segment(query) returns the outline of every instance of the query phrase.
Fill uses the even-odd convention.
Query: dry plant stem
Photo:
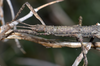
[[[63,1],[64,0],[55,0],[57,1],[53,1],[49,3],[43,5],[35,9],[37,10],[37,11],[45,7],[53,4],[56,3]]]
[[[80,53],[80,54],[76,59],[72,66],[78,66],[81,61],[83,57],[83,52]],[[85,48],[86,55],[88,52],[91,48],[91,44],[89,42]]]
[[[46,47],[60,48],[63,47],[78,48],[81,47],[81,43],[79,42],[56,42],[52,40],[46,39],[44,38],[31,35],[30,34],[22,33],[14,32],[16,33],[13,33],[9,36],[6,38],[4,39],[15,39],[16,38],[22,40],[26,40],[30,41],[41,44],[42,45]],[[98,47],[96,48],[100,47],[100,42],[96,42],[93,44],[90,42],[83,42],[83,45],[86,46],[88,45],[86,44],[91,44],[91,47]],[[10,32],[10,31],[9,30],[9,32]]]
[[[32,12],[37,19],[40,20],[40,21],[44,26],[45,24],[41,18],[33,8],[27,1],[26,3],[24,3],[15,17],[15,19],[13,21],[16,19],[21,12],[25,6],[26,5]]]
[[[2,40],[2,39],[7,37],[4,36],[6,32],[10,29],[12,28],[8,25],[4,25],[6,26],[3,26],[3,30],[2,27],[0,28],[2,29],[0,34],[0,40]]]
[[[22,53],[26,54],[26,53],[23,48],[22,48],[20,43],[18,39],[15,39],[16,44],[19,49],[20,49]],[[13,28],[16,29],[16,28],[17,27]]]
[[[43,24],[41,25],[45,25],[44,21],[43,21],[39,15],[38,15],[36,11],[35,13],[35,11],[32,7],[27,1],[26,3],[25,3],[28,7],[33,13],[38,20],[41,20],[39,21]]]
[[[41,25],[45,25],[45,24],[38,14],[37,13],[39,10],[45,7],[58,2],[62,1],[64,0],[56,0],[58,1],[53,1],[49,3],[43,5],[37,8],[33,9],[31,5],[27,2],[24,4],[23,5],[21,9],[20,7],[20,9],[16,16],[15,15],[15,19],[13,21],[16,19],[21,12],[25,6],[26,5],[33,13],[35,17],[39,20],[41,20],[39,21],[43,24]]]
[[[15,17],[15,15],[13,7],[10,0],[7,0],[8,5],[9,5],[12,17],[13,20]]]
[[[0,40],[3,38],[5,37],[3,37],[6,32],[10,29],[17,25],[18,23],[19,22],[15,21],[11,23],[3,26],[1,26],[1,31],[0,36]],[[32,14],[32,12],[31,12],[27,15],[19,19],[20,23],[21,22],[29,18],[30,17],[30,13]],[[31,15],[31,16],[32,16],[33,15]]]
[[[83,44],[83,39],[82,34],[82,30],[80,28],[81,33],[78,37],[80,42],[81,42],[81,47],[83,55],[84,59],[83,57],[84,62],[83,66],[87,66],[88,64],[88,63],[85,51],[85,46]],[[79,19],[79,25],[82,26],[82,16],[80,16]]]
[[[16,44],[19,49],[20,49],[22,53],[26,54],[25,50],[22,48],[18,39],[15,39]]]
[[[2,26],[1,27],[0,40],[3,38],[5,37],[3,37],[6,32],[10,29],[19,24],[18,23],[17,21],[18,21],[22,22],[31,17],[32,17],[35,11],[33,10],[31,11],[25,16],[15,21],[13,21],[10,23],[6,25]],[[30,7],[30,8],[34,9],[31,7]],[[37,16],[35,17],[39,18]],[[19,10],[19,12],[18,15],[20,12]],[[37,15],[36,13],[34,14]],[[28,6],[30,6],[29,4]],[[21,10],[21,9],[20,8],[20,10]],[[35,8],[35,10],[36,10],[36,9]],[[33,12],[32,13],[32,11],[33,11]],[[16,20],[16,17],[15,18]],[[6,27],[6,28],[5,29],[5,27]]]
[[[9,5],[12,17],[12,21],[15,17],[15,15],[13,7],[10,0],[7,0],[8,5]],[[16,44],[19,49],[25,54],[26,52],[25,53],[24,49],[22,49],[20,43],[18,39],[15,39]],[[14,27],[14,30],[17,29],[15,25]]]
[[[81,41],[81,47],[83,55],[84,59],[83,57],[84,62],[84,66],[88,66],[86,65],[88,64],[86,55],[85,51],[85,47],[83,43],[83,38],[81,34],[78,36],[80,43]]]
[[[17,25],[19,23],[17,21],[20,21],[21,22],[31,17],[32,15],[33,17],[33,13],[37,19],[39,19],[42,24],[45,25],[45,24],[38,14],[34,11],[37,9],[34,10],[31,5],[27,2],[26,2],[19,11],[16,16],[12,23],[9,24],[4,26],[1,26],[2,30],[1,28],[0,39],[0,40],[6,37],[4,37],[4,36],[7,31]],[[20,18],[19,20],[15,21],[14,21],[18,16],[20,14],[21,10],[24,10],[22,9],[26,6],[25,5],[27,5],[27,7],[31,10],[29,14],[24,17]],[[59,1],[60,1],[61,0],[59,0]],[[6,28],[5,29],[5,27],[6,27]]]
[[[0,20],[3,26],[4,25],[5,25],[4,17],[3,10],[3,0],[0,0]]]

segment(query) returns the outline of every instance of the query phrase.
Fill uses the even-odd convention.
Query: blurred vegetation
[[[33,65],[36,63],[34,62],[32,62],[31,59],[35,60],[34,59],[46,61],[51,63],[54,64],[62,66],[71,66],[78,55],[80,54],[81,50],[80,48],[70,48],[66,47],[62,48],[47,48],[33,42],[22,40],[20,40],[21,45],[22,47],[26,52],[26,54],[24,54],[18,49],[14,40],[10,40],[6,42],[0,42],[0,65],[3,66],[40,66],[38,65],[42,66],[44,65],[40,63],[37,62],[37,65]],[[53,13],[53,9],[51,9],[57,5],[62,9],[65,14],[63,15],[67,15],[71,20],[74,24],[78,24],[78,20],[79,16],[82,16],[83,18],[83,25],[93,25],[100,21],[100,0],[66,0],[62,2],[57,4],[52,5],[42,9],[38,12],[41,17],[47,25],[69,25],[67,21],[65,23],[67,24],[60,24],[63,23],[56,18]],[[34,8],[35,8],[44,4],[53,0],[11,0],[12,3],[16,14],[20,8],[24,3],[28,1],[33,7]],[[89,64],[88,66],[99,66],[100,64],[99,59],[100,61],[100,55],[99,51],[97,51],[93,49],[91,49],[87,55]],[[11,21],[11,15],[8,4],[7,4],[6,0],[4,0],[4,13],[6,23]],[[23,22],[30,24],[41,24],[34,16],[25,21]],[[29,10],[26,6],[25,8],[22,12],[18,18],[19,18],[25,15],[29,12]],[[65,37],[43,36],[41,36],[50,39],[55,39],[53,38],[60,39],[69,39]],[[20,58],[24,58],[24,61],[20,60],[17,59]],[[28,57],[30,60],[26,62],[24,62],[26,58],[26,61]],[[83,62],[81,62],[79,66],[82,66]],[[34,64],[27,64],[30,63],[29,62]],[[60,12],[58,11],[55,12],[59,12],[59,16]],[[52,65],[50,66],[54,66],[56,65]],[[64,18],[59,19],[61,20]],[[65,18],[67,19],[66,16]],[[22,62],[17,62],[20,61]],[[21,25],[20,23],[19,25]],[[48,64],[47,66],[49,66]]]

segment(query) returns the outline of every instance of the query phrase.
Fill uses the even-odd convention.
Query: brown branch
[[[47,39],[40,37],[35,36],[23,33],[19,33],[15,32],[17,33],[12,33],[11,35],[6,38],[7,39],[15,39],[16,38],[22,40],[26,40],[34,42],[42,45],[46,47],[59,48],[64,47],[77,48],[81,47],[81,43],[79,42],[56,42],[52,40],[48,39]],[[100,42],[96,42],[93,44],[90,42],[83,42],[83,43],[85,47],[88,43],[91,44],[91,47],[97,47],[95,48],[100,47]],[[9,30],[8,34],[10,32]]]
[[[38,8],[34,9],[33,9],[31,5],[27,2],[25,4],[24,3],[22,7],[17,14],[14,20],[12,21],[10,21],[12,22],[8,24],[0,27],[0,40],[1,40],[6,37],[4,37],[4,36],[6,32],[15,26],[18,25],[18,21],[22,22],[27,19],[33,16],[33,13],[37,19],[39,19],[42,24],[45,25],[43,21],[39,16],[37,13],[38,10],[46,6],[53,4],[57,2],[64,1],[62,0],[56,0],[58,1],[54,1],[47,4],[49,5],[46,4],[46,5],[42,7],[41,5],[40,8],[36,9]],[[29,14],[25,15],[25,16],[15,21],[15,20],[17,17],[21,12],[25,6],[26,4],[27,6],[31,11],[30,10]],[[2,6],[3,2],[2,4],[3,0],[0,0],[0,6]],[[1,8],[0,10],[2,10]],[[35,10],[36,10],[36,11],[35,12]],[[2,13],[1,12],[1,14],[2,14]],[[0,14],[0,16],[1,16],[1,15]]]
[[[83,57],[83,52],[80,53],[80,54],[76,59],[72,66],[78,66],[81,61]],[[84,50],[87,55],[88,52],[91,48],[91,43],[88,43],[86,47],[85,46],[85,50]]]

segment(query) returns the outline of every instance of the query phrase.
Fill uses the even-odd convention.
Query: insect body
[[[32,30],[37,32],[38,33],[42,34],[43,35],[49,35],[62,36],[67,36],[76,37],[79,39],[77,40],[81,42],[81,46],[84,59],[84,66],[87,66],[88,62],[87,64],[87,59],[85,50],[85,46],[83,44],[83,37],[93,37],[91,39],[94,37],[100,38],[100,29],[99,31],[100,27],[100,26],[95,25],[91,26],[83,26],[79,25],[69,26],[53,26],[39,25],[34,25],[29,29],[33,29]],[[91,41],[90,39],[91,43],[93,40]]]
[[[38,33],[43,34],[41,35],[45,34],[43,35],[49,35],[62,36],[66,36],[77,37],[80,33],[82,36],[83,37],[96,37],[96,34],[97,36],[100,32],[99,30],[100,26],[95,25],[91,26],[81,26],[77,25],[71,26],[53,26],[39,25],[34,25],[29,29],[33,29],[32,30],[37,32]],[[43,33],[40,33],[41,32]]]

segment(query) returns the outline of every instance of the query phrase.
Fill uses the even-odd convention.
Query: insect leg
[[[25,7],[25,5],[29,8],[37,19],[44,25],[45,25],[45,24],[41,18],[37,13],[36,11],[35,13],[35,11],[32,7],[27,1],[26,4],[25,2],[19,10],[17,14],[13,20],[11,21],[15,21],[21,12]]]
[[[23,48],[22,48],[18,39],[15,39],[16,44],[19,49],[25,54],[26,53]],[[15,17],[11,22],[16,20],[19,15],[24,8],[25,6],[25,5],[24,3]],[[14,27],[14,31],[16,28],[17,27]]]
[[[24,3],[15,17],[12,21],[16,20],[16,19],[24,8],[25,6],[26,5],[31,11],[34,15],[42,24],[42,25],[46,25],[45,24],[41,18],[37,13],[37,11],[41,9],[42,8],[47,6],[58,2],[62,1],[64,0],[56,0],[58,1],[54,1],[46,4],[35,9],[33,9],[33,8],[28,2]],[[19,44],[18,40],[16,43],[19,45]],[[26,25],[30,26],[30,25],[23,23]],[[43,34],[47,34],[45,33],[43,33]],[[15,39],[15,41],[16,41],[16,40]],[[42,33],[41,33],[41,34],[42,34]]]
[[[27,7],[31,10],[34,15],[42,24],[42,25],[46,25],[45,24],[44,22],[38,14],[28,2],[25,3]]]
[[[26,53],[20,44],[19,40],[17,39],[15,39],[16,44],[17,46],[21,51],[21,53],[22,51],[25,55]]]
[[[15,17],[14,21],[16,18],[17,18],[25,6],[26,5],[32,12],[37,19],[44,25],[46,24],[44,22],[41,18],[33,8],[27,1],[26,3],[24,3],[20,9]]]
[[[35,13],[35,17],[39,19],[42,23],[44,25],[45,25],[43,21],[39,16],[34,10],[28,2],[24,3],[26,4],[23,4],[19,11],[15,17],[12,21],[16,20],[16,19],[24,8],[25,6],[26,5],[27,5],[29,9],[33,12],[34,15]],[[16,38],[15,41],[17,45],[18,49],[19,47],[21,51],[25,54],[26,53],[21,47],[20,43]]]
[[[32,11],[34,15],[42,24],[42,25],[46,25],[45,24],[44,22],[38,14],[37,11],[43,8],[52,4],[57,3],[62,1],[64,0],[55,0],[57,1],[53,1],[43,5],[37,8],[33,9],[33,7],[27,2],[25,3],[28,8]]]
[[[78,37],[79,40],[77,40],[81,42],[81,47],[83,55],[84,63],[83,65],[86,66],[88,65],[88,61],[86,56],[85,47],[83,44],[83,38],[81,33]],[[79,19],[79,25],[82,26],[82,16],[80,16]]]
[[[81,34],[77,37],[79,40],[77,40],[81,42],[81,47],[83,55],[84,63],[83,65],[86,66],[88,65],[88,62],[85,50],[85,46],[83,44],[83,38]]]
[[[33,8],[28,2],[24,3],[18,12],[13,21],[16,20],[16,19],[24,8],[25,6],[25,5],[31,10],[34,15],[42,24],[42,25],[46,25],[45,24],[41,18],[37,13],[39,10],[45,7],[53,4],[56,3],[63,1],[64,0],[55,0],[57,1],[53,1],[43,5],[38,7],[34,9]]]

